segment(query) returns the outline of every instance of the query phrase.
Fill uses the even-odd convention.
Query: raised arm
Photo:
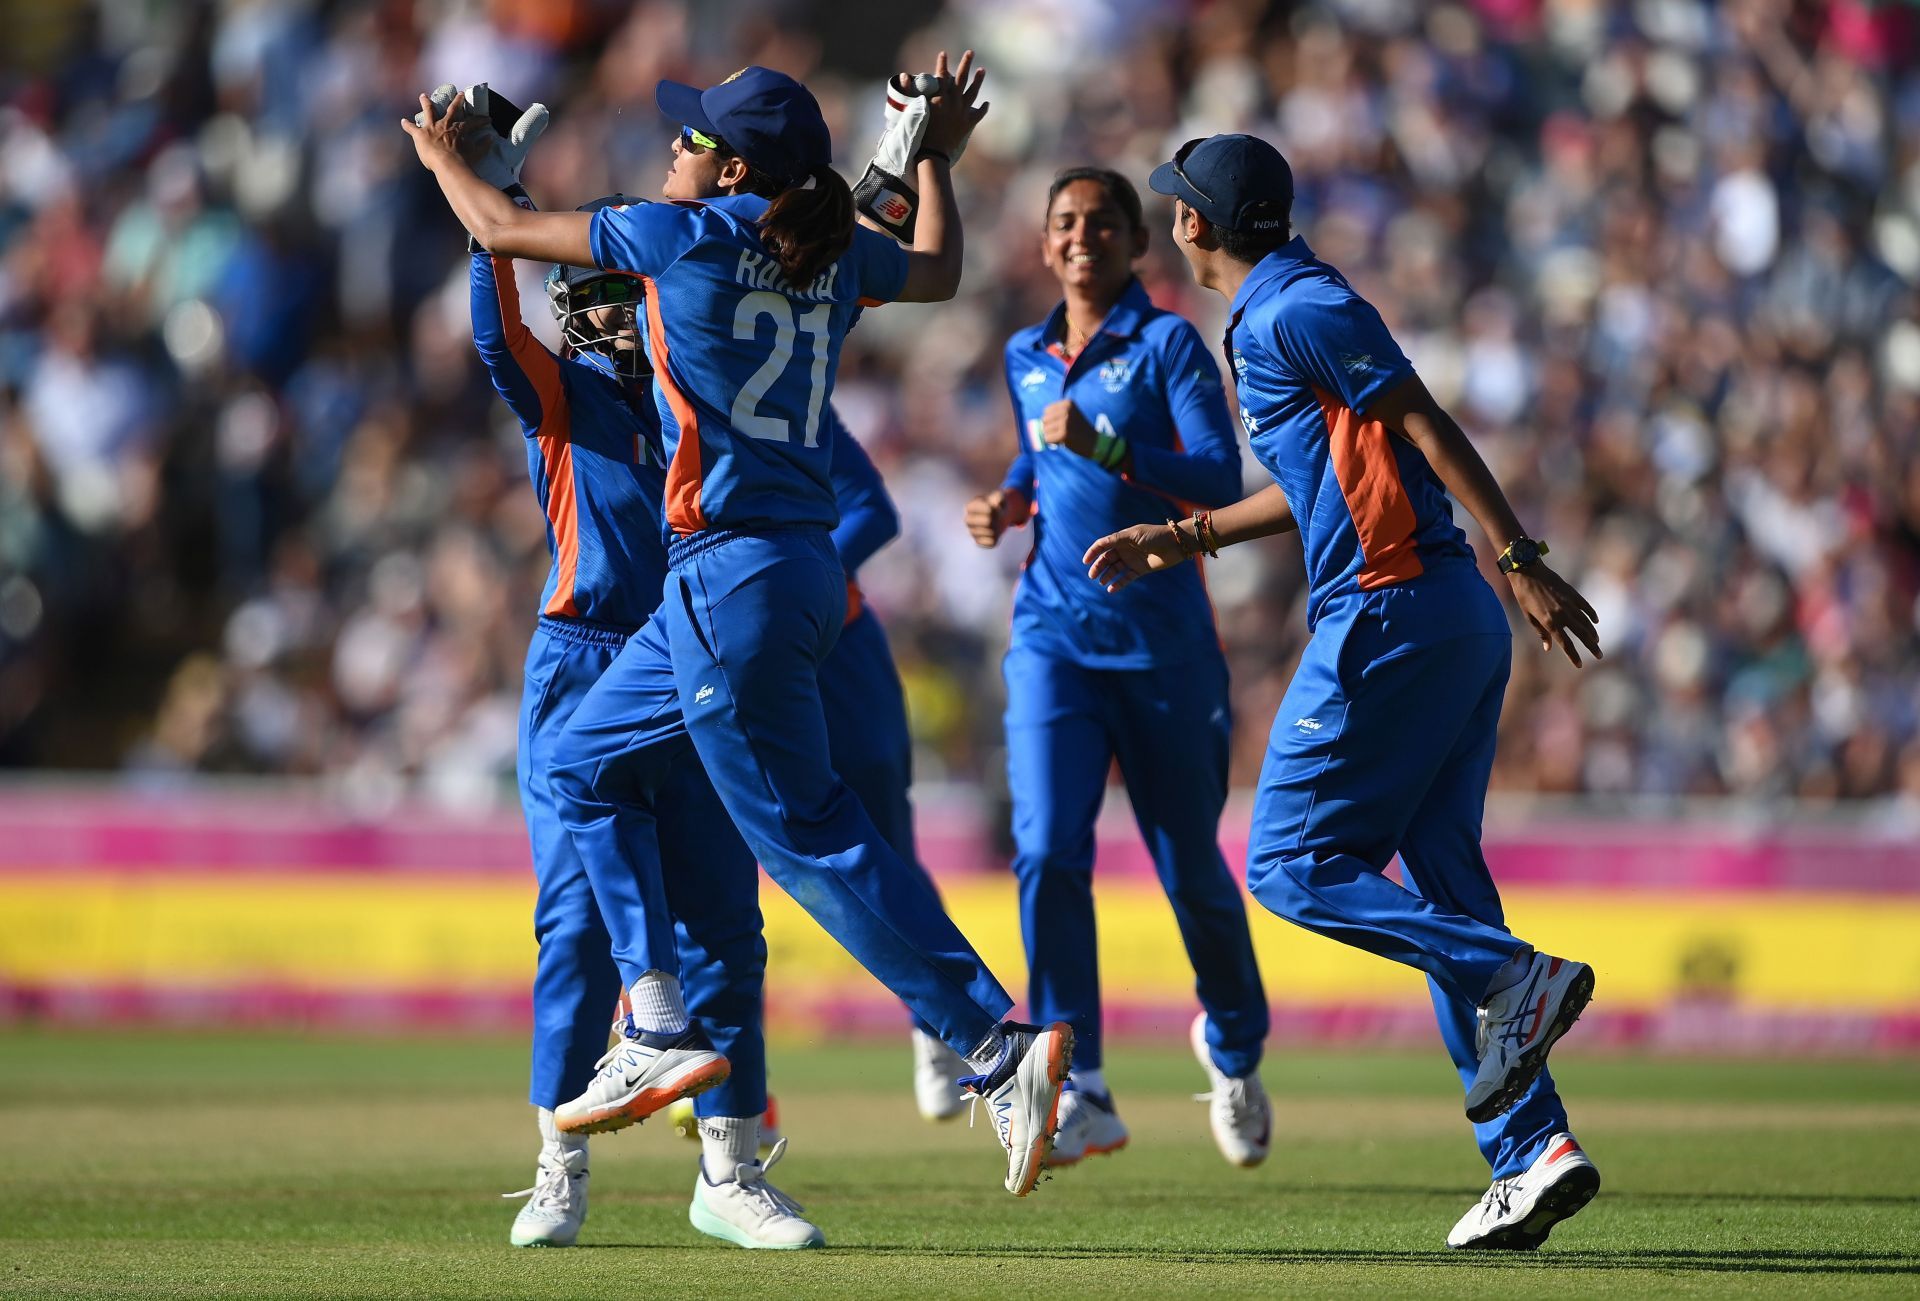
[[[1452,496],[1469,510],[1500,555],[1511,544],[1528,538],[1499,485],[1467,436],[1440,406],[1417,376],[1409,376],[1374,400],[1365,415],[1382,422],[1419,450]],[[1556,642],[1574,665],[1582,663],[1575,640],[1597,659],[1602,657],[1596,629],[1597,614],[1573,586],[1539,560],[1507,574],[1517,603],[1541,640],[1543,650],[1551,650]]]
[[[504,192],[479,177],[459,152],[459,138],[466,124],[458,119],[464,100],[457,95],[444,113],[437,113],[430,97],[420,96],[424,126],[403,118],[401,124],[412,140],[419,160],[434,176],[455,215],[480,246],[502,256],[588,267],[594,266],[589,241],[591,214],[578,213],[543,213],[520,208]]]
[[[949,89],[929,100],[927,124],[915,178],[921,200],[905,279],[897,301],[920,302],[944,301],[953,297],[960,285],[963,257],[963,236],[951,178],[951,153],[988,111],[987,103],[975,104],[985,76],[984,70],[972,71],[973,51],[967,50],[950,76],[945,51],[939,55],[935,71]]]
[[[512,260],[483,252],[472,255],[470,274],[470,307],[475,345],[494,386],[530,438],[565,425],[557,419],[566,402],[557,359],[529,332],[521,317],[518,291]]]

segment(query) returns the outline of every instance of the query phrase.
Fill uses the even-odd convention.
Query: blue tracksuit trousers
[[[638,915],[631,935],[613,934],[616,959],[629,980],[650,969],[674,970],[673,940],[658,856],[645,837],[611,834],[615,827],[651,825],[663,803],[661,782],[691,741],[727,813],[770,876],[856,958],[956,1050],[969,1054],[988,1039],[1012,1002],[946,914],[926,877],[903,865],[832,765],[817,673],[840,633],[845,609],[845,578],[827,532],[804,528],[747,534],[715,529],[675,542],[661,610],[625,649],[577,713],[562,743],[554,778],[563,818],[586,854],[598,892],[603,878],[626,875]]]
[[[1066,1020],[1075,1028],[1075,1066],[1101,1066],[1101,1003],[1092,883],[1095,826],[1111,765],[1118,760],[1138,825],[1174,912],[1195,976],[1196,994],[1208,1017],[1210,1050],[1217,1066],[1231,1076],[1245,1075],[1257,1067],[1270,1019],[1253,949],[1243,897],[1217,846],[1217,826],[1226,799],[1230,721],[1226,665],[1217,653],[1178,664],[1138,670],[1091,670],[1065,658],[1015,644],[1003,661],[1008,696],[1005,721],[1021,914],[1030,974],[1029,1012],[1037,1021]]]
[[[833,768],[852,791],[889,847],[910,869],[926,877],[929,888],[936,888],[917,856],[913,811],[909,796],[912,777],[912,744],[903,689],[882,624],[870,609],[864,609],[842,628],[839,639],[819,669],[818,678]],[[931,1028],[914,1018],[917,1027],[932,1034]]]
[[[1500,900],[1480,848],[1481,823],[1511,652],[1512,637],[1498,600],[1473,569],[1456,566],[1404,585],[1330,599],[1275,718],[1253,817],[1248,886],[1260,903],[1298,925],[1425,971],[1443,1040],[1465,1084],[1476,1072],[1475,1011],[1494,974],[1522,945],[1505,927]],[[1569,1126],[1551,1076],[1546,1071],[1512,1111],[1475,1127],[1476,1140],[1498,1179],[1525,1169],[1551,1135]],[[1404,887],[1383,875],[1397,852],[1404,867]]]
[[[597,897],[586,863],[562,821],[550,775],[559,740],[572,716],[614,662],[628,637],[625,632],[570,620],[542,618],[529,649],[521,713],[517,767],[523,807],[532,842],[537,885],[535,927],[539,946],[535,982],[531,1102],[549,1108],[579,1094],[591,1079],[595,1062],[604,1050],[622,977],[613,960],[609,920],[628,916],[632,902],[616,893]],[[734,1066],[730,1080],[696,1100],[702,1115],[752,1116],[766,1109],[761,994],[766,955],[757,900],[757,867],[735,833],[697,762],[677,764],[667,779],[666,809],[657,826],[640,834],[657,835],[667,904],[673,914],[688,1009]]]

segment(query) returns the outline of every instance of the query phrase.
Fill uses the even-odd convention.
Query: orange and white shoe
[[[1001,1025],[1002,1055],[989,1071],[960,1082],[973,1094],[986,1102],[997,1136],[1007,1155],[1006,1190],[1022,1198],[1031,1192],[1051,1150],[1059,1124],[1060,1096],[1071,1067],[1073,1032],[1065,1022],[1055,1022],[1045,1027],[1008,1022]]]
[[[1555,1225],[1582,1210],[1600,1190],[1599,1172],[1570,1133],[1554,1134],[1531,1166],[1521,1174],[1495,1181],[1484,1196],[1454,1227],[1446,1241],[1453,1249],[1532,1250],[1544,1243]]]
[[[729,1061],[713,1049],[696,1027],[675,1035],[640,1032],[620,1038],[597,1063],[598,1073],[581,1096],[555,1109],[555,1126],[561,1133],[600,1133],[620,1130],[643,1120],[680,1099],[695,1096],[724,1081],[730,1073]]]
[[[1478,1009],[1477,1046],[1480,1058],[1477,1075],[1466,1095],[1465,1117],[1476,1124],[1496,1118],[1512,1108],[1538,1076],[1553,1045],[1570,1029],[1594,994],[1594,973],[1586,964],[1535,952],[1519,977],[1485,999]]]
[[[1061,1094],[1058,1116],[1058,1128],[1051,1153],[1045,1163],[1048,1168],[1059,1168],[1076,1164],[1088,1157],[1113,1153],[1125,1147],[1130,1139],[1128,1130],[1117,1115],[1111,1095],[1096,1095],[1079,1089],[1070,1084]]]

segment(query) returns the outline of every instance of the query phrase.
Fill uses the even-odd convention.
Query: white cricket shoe
[[[1544,1243],[1554,1226],[1584,1208],[1598,1192],[1601,1176],[1570,1133],[1553,1134],[1542,1153],[1524,1173],[1495,1181],[1481,1200],[1458,1221],[1447,1238],[1448,1247],[1457,1249],[1532,1250]]]
[[[788,1250],[826,1246],[822,1231],[803,1217],[803,1207],[769,1183],[765,1175],[782,1158],[787,1145],[784,1139],[777,1143],[764,1162],[738,1164],[733,1180],[715,1184],[706,1177],[703,1163],[696,1185],[688,1220],[699,1231],[746,1248]]]
[[[1471,1122],[1480,1123],[1496,1118],[1514,1106],[1538,1076],[1554,1043],[1574,1024],[1592,996],[1595,976],[1588,965],[1535,952],[1524,974],[1479,1005],[1476,1044],[1479,1055],[1478,1072],[1466,1096],[1465,1115]]]
[[[1208,1092],[1194,1095],[1196,1101],[1208,1101],[1210,1125],[1216,1145],[1229,1163],[1246,1169],[1263,1163],[1270,1151],[1272,1120],[1271,1105],[1257,1071],[1243,1077],[1229,1077],[1214,1064],[1206,1038],[1207,1018],[1203,1010],[1190,1025],[1190,1043],[1195,1056],[1207,1074],[1211,1086]]]
[[[530,1198],[516,1216],[509,1236],[512,1247],[566,1247],[574,1245],[587,1213],[589,1176],[587,1151],[583,1148],[568,1151],[551,1148],[543,1150],[537,1167],[535,1184],[531,1188],[503,1195],[504,1199]]]
[[[915,1027],[912,1033],[914,1060],[914,1092],[918,1110],[923,1119],[936,1122],[954,1119],[967,1109],[967,1098],[957,1082],[969,1074],[966,1060],[938,1038]]]
[[[1065,1022],[1055,1022],[1046,1027],[1005,1022],[1000,1028],[1003,1037],[1001,1058],[990,1071],[961,1081],[975,1097],[986,1101],[999,1141],[1007,1153],[1006,1189],[1017,1196],[1027,1196],[1036,1184],[1058,1128],[1061,1091],[1070,1069],[1074,1033]]]
[[[555,1109],[555,1126],[562,1133],[599,1133],[619,1130],[641,1121],[679,1099],[694,1096],[726,1080],[731,1064],[711,1047],[699,1031],[692,1027],[678,1035],[644,1033],[622,1038],[596,1064],[600,1070],[581,1096]]]
[[[1070,1086],[1061,1093],[1058,1115],[1058,1129],[1051,1153],[1044,1162],[1048,1168],[1059,1168],[1075,1164],[1088,1157],[1112,1153],[1126,1146],[1131,1136],[1114,1108],[1111,1096],[1100,1097]]]

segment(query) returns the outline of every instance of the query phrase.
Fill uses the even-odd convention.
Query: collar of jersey
[[[1151,298],[1137,276],[1132,278],[1095,333],[1094,338],[1109,335],[1122,338],[1135,337],[1141,330],[1146,315],[1152,308]],[[1063,299],[1050,314],[1029,346],[1044,353],[1055,340],[1064,338],[1066,305]],[[1093,340],[1089,339],[1086,346],[1091,346]]]
[[[1301,263],[1315,260],[1315,256],[1302,235],[1296,235],[1288,243],[1265,256],[1247,276],[1233,299],[1229,314],[1231,323],[1237,323],[1249,306],[1254,296],[1273,280]]]

